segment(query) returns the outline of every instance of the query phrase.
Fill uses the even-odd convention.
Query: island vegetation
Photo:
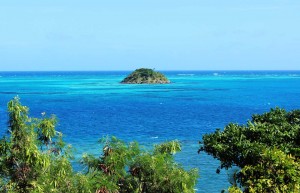
[[[228,192],[269,192],[273,193],[282,192],[300,192],[300,164],[299,160],[300,154],[300,110],[296,110],[288,112],[283,109],[277,108],[260,115],[257,114],[252,116],[252,120],[245,125],[241,125],[230,123],[222,131],[218,129],[213,133],[204,135],[201,143],[202,145],[199,151],[204,151],[221,161],[221,165],[217,170],[218,174],[222,168],[228,169],[235,166],[239,168],[231,177],[232,188],[231,186]]]
[[[15,98],[8,103],[8,113],[9,117],[8,126],[8,135],[3,137],[0,141],[0,192],[10,193],[17,192],[24,193],[35,192],[98,193],[145,193],[179,193],[183,192],[186,193],[195,192],[194,188],[198,177],[198,173],[197,169],[186,170],[180,165],[174,161],[173,155],[182,149],[179,141],[172,141],[157,145],[155,145],[153,151],[147,151],[140,147],[137,142],[126,143],[114,137],[102,139],[103,151],[98,157],[91,155],[84,155],[80,163],[88,169],[79,172],[74,170],[71,163],[72,155],[72,147],[64,143],[62,138],[63,134],[55,130],[56,122],[55,116],[35,118],[29,116],[29,108],[21,104],[18,98]]]
[[[136,70],[127,76],[121,83],[126,84],[166,84],[170,83],[166,76],[159,72],[152,70],[154,69],[141,68]]]

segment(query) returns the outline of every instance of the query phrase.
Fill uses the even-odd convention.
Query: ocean
[[[21,98],[22,104],[28,106],[32,116],[41,117],[41,113],[46,112],[47,115],[55,114],[59,121],[56,129],[64,133],[64,140],[76,148],[75,154],[74,167],[78,170],[82,169],[78,162],[84,152],[97,155],[101,155],[101,148],[98,143],[99,139],[105,136],[115,136],[125,141],[137,141],[147,149],[155,144],[178,138],[182,144],[182,152],[176,154],[176,160],[187,169],[197,167],[200,172],[200,177],[196,188],[198,192],[219,192],[223,189],[227,189],[230,184],[228,180],[232,170],[222,170],[220,174],[216,174],[216,170],[219,165],[218,161],[203,153],[197,154],[202,135],[214,131],[218,128],[222,128],[230,122],[244,124],[250,119],[252,114],[266,112],[271,108],[280,107],[290,110],[300,108],[300,71],[168,71],[162,72],[168,77],[172,83],[163,85],[128,85],[118,83],[131,72],[123,71],[97,72],[0,72],[0,135],[5,134],[7,127],[7,102],[17,95]]]

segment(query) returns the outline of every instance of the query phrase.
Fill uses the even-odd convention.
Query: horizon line
[[[0,70],[0,72],[128,72],[133,71],[135,70]],[[177,70],[165,70],[167,69],[162,70],[153,68],[149,68],[157,71],[174,71],[172,72],[181,71],[204,71],[202,72],[207,71],[209,72],[214,71],[251,71],[300,71],[300,69],[283,69],[285,70],[277,69],[263,69],[247,70],[243,69],[239,70],[234,69],[234,70],[213,70],[183,70],[185,69]]]

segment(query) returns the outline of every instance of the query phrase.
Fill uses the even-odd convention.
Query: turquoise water
[[[182,142],[183,151],[176,155],[176,160],[181,163],[187,168],[197,167],[200,171],[200,177],[197,187],[198,192],[219,192],[230,185],[227,181],[228,177],[227,171],[223,170],[220,175],[215,173],[219,163],[205,153],[197,154],[198,142],[203,134],[212,132],[217,128],[222,128],[230,122],[243,124],[255,113],[261,113],[277,106],[290,110],[300,108],[300,71],[247,71],[243,72],[233,71],[178,71],[165,72],[173,84],[163,85],[126,85],[118,83],[130,72],[0,72],[0,123],[1,127],[0,134],[5,133],[7,120],[6,107],[7,102],[15,96],[19,95],[23,104],[30,107],[32,116],[40,116],[43,111],[48,114],[56,114],[59,120],[58,130],[62,131],[65,136],[65,140],[76,148],[75,156],[78,161],[84,151],[98,155],[101,150],[97,144],[98,139],[107,135],[113,135],[126,141],[135,140],[148,147],[155,143],[163,142],[167,140],[178,139]],[[80,169],[79,165],[74,162],[75,168]]]

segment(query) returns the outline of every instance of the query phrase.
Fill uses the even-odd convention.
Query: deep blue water
[[[163,142],[167,140],[177,139],[181,141],[184,150],[176,155],[176,159],[187,168],[197,167],[200,171],[200,178],[197,186],[198,192],[219,192],[230,185],[227,181],[227,171],[223,170],[220,175],[215,173],[218,166],[218,161],[203,153],[198,156],[197,151],[199,147],[198,142],[203,134],[212,132],[217,128],[222,128],[230,122],[244,124],[255,113],[261,113],[277,106],[290,110],[300,108],[300,71],[180,71],[164,72],[173,83],[166,85],[127,85],[118,83],[130,72],[0,72],[0,134],[5,133],[7,120],[6,103],[16,95],[20,97],[23,104],[30,107],[32,116],[41,116],[42,112],[56,115],[60,121],[57,130],[64,132],[65,140],[76,148],[76,157],[78,161],[84,151],[98,155],[101,150],[97,144],[98,139],[107,135],[113,135],[126,141],[135,140],[148,147],[155,143]]]

